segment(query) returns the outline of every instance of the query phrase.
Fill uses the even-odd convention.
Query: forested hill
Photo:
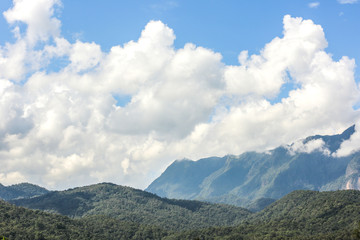
[[[5,186],[1,184],[0,185],[0,199],[6,200],[10,200],[20,198],[28,198],[45,194],[49,192],[48,190],[42,187],[33,184],[27,183],[19,183],[21,184],[17,184],[9,186]]]
[[[85,207],[92,206],[93,212],[89,215],[90,209],[83,211],[82,217],[76,219],[35,210],[25,209],[0,200],[0,217],[2,221],[0,225],[0,237],[4,236],[10,239],[137,239],[320,239],[360,239],[360,191],[348,190],[329,192],[303,191],[295,191],[270,205],[265,209],[257,213],[248,214],[235,226],[223,226],[219,223],[214,224],[213,227],[205,227],[198,223],[210,221],[203,215],[198,214],[199,209],[210,206],[199,202],[162,199],[142,191],[124,187],[114,186],[110,184],[100,184],[61,192],[47,194],[54,197],[45,200],[45,196],[21,201],[27,201],[42,198],[44,202],[39,202],[38,206],[52,204],[52,208],[46,207],[47,211],[54,211],[79,208],[70,208],[76,205]],[[130,217],[124,222],[115,216],[123,211],[116,208],[119,202],[108,196],[108,200],[101,204],[90,194],[100,194],[99,198],[104,198],[104,195],[113,195],[112,191],[118,191],[122,190],[121,194],[136,204],[150,204],[149,208],[145,207],[137,209],[131,208],[130,212],[124,214]],[[171,229],[167,226],[175,221],[183,221],[183,217],[198,217],[193,223],[192,229],[187,228]],[[141,224],[151,208],[154,213],[152,223]],[[173,213],[168,215],[164,218],[156,218],[155,214],[164,214],[164,211],[157,212],[161,207],[169,210]],[[195,214],[189,215],[183,211],[178,211],[176,206],[182,208],[186,207]],[[225,222],[227,217],[231,219],[233,215],[229,212],[220,218]],[[164,201],[164,203],[156,206],[155,201]],[[208,212],[215,222],[218,215],[212,215]],[[128,200],[123,200],[123,205],[129,207],[132,205],[126,205]],[[140,218],[137,212],[144,214],[144,219]],[[137,214],[137,218],[131,218],[131,213]],[[59,207],[60,202],[69,201]],[[158,200],[150,200],[151,196]],[[98,202],[88,206],[91,202]],[[60,197],[56,202],[55,197]]]
[[[199,236],[203,239],[317,239],[321,240],[326,239],[360,239],[360,191],[354,190],[345,190],[330,192],[320,192],[299,190],[291,193],[272,204],[260,212],[252,215],[245,221],[236,227],[221,228],[211,228],[178,233],[165,239],[194,239]]]
[[[0,239],[13,240],[60,240],[65,239],[88,240],[100,240],[98,239],[115,240],[144,239],[161,239],[170,233],[158,227],[150,226],[144,226],[133,222],[121,221],[105,216],[85,217],[81,219],[72,219],[68,217],[44,212],[37,210],[32,210],[16,206],[0,200],[0,217],[1,221],[0,228]]]
[[[174,230],[209,227],[210,226],[229,226],[239,224],[243,219],[252,213],[245,209],[228,205],[207,203],[198,201],[180,200],[161,198],[151,193],[131,188],[108,183],[99,184],[62,191],[52,192],[41,196],[28,199],[22,199],[10,201],[17,205],[33,209],[38,209],[56,213],[76,218],[80,218],[85,216],[100,215],[110,216],[119,220],[130,221],[142,224],[155,225]]]

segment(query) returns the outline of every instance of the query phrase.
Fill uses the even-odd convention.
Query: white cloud
[[[143,85],[147,86],[152,85],[157,78],[157,74],[161,73],[166,63],[172,58],[175,53],[173,47],[173,43],[175,36],[172,29],[171,29],[159,21],[150,21],[143,31],[140,38],[137,42],[131,41],[123,46],[115,46],[111,48],[110,52],[105,58],[101,65],[101,72],[100,74],[104,76],[105,86],[115,92],[123,94],[134,94],[138,92]]]
[[[10,185],[14,183],[15,182],[25,182],[27,181],[25,177],[19,172],[10,172],[6,174],[0,173],[0,180],[1,184],[6,185]]]
[[[356,3],[359,1],[357,0],[339,0],[337,1],[341,4],[351,4]]]
[[[338,157],[342,157],[347,156],[354,153],[358,151],[360,151],[360,135],[359,128],[360,123],[357,123],[355,126],[355,132],[351,135],[350,139],[347,140],[342,143],[340,147],[334,155],[334,156]]]
[[[312,2],[307,5],[311,8],[315,8],[319,7],[320,3],[318,2]]]
[[[30,71],[35,71],[44,67],[45,67],[49,60],[45,58],[43,50],[35,50],[34,46],[39,43],[43,44],[49,42],[49,39],[57,38],[60,34],[61,21],[53,16],[55,7],[61,5],[60,0],[13,0],[14,7],[2,13],[3,15],[9,24],[10,24],[14,27],[12,32],[17,40],[15,43],[6,43],[5,46],[0,46],[0,77],[18,81],[24,80],[24,76]],[[22,25],[18,23],[22,23],[27,26],[26,31],[21,29]],[[60,44],[57,40],[56,44]]]
[[[328,155],[331,153],[330,152],[325,146],[325,142],[321,139],[317,139],[306,142],[305,145],[302,140],[297,141],[288,147],[288,151],[289,150],[291,154],[302,153],[313,153],[311,152],[317,151],[321,152],[324,154]]]
[[[152,79],[149,85],[144,82],[141,90],[134,94],[131,102],[123,108],[117,107],[109,117],[109,128],[124,134],[138,134],[151,133],[162,138],[164,137],[168,138],[181,137],[188,135],[199,122],[207,121],[220,95],[223,86],[222,79],[222,65],[220,61],[221,56],[203,48],[188,44],[184,48],[177,51],[162,68],[157,70],[156,75],[156,82]]]
[[[355,60],[344,57],[335,62],[325,50],[327,42],[322,28],[311,21],[285,16],[283,36],[276,37],[264,46],[260,53],[249,56],[246,49],[239,54],[239,65],[227,66],[221,61],[221,54],[190,43],[179,49],[174,48],[175,34],[171,28],[159,21],[151,21],[146,25],[139,38],[122,45],[113,46],[109,52],[103,52],[98,44],[80,41],[73,43],[62,37],[59,31],[60,22],[53,15],[54,6],[59,5],[60,1],[13,1],[15,6],[4,14],[9,22],[23,21],[28,27],[24,37],[19,31],[17,41],[0,46],[0,154],[1,170],[0,181],[10,183],[25,180],[53,188],[63,188],[103,181],[107,181],[144,188],[173,160],[186,157],[194,159],[213,155],[238,154],[248,150],[264,150],[318,133],[323,134],[337,133],[359,120],[359,111],[352,109],[359,101],[360,93],[354,79]],[[278,102],[272,103],[269,99],[278,97],[284,84],[290,82],[297,86]],[[65,65],[57,71],[47,71],[49,62],[56,62],[60,58],[66,59]],[[131,101],[119,107],[114,96],[127,96]],[[20,15],[29,2],[35,4],[28,7],[35,14]],[[318,149],[321,143],[304,147],[304,152]],[[43,44],[42,49],[34,50],[33,45],[39,42]],[[17,71],[7,70],[10,65],[18,65]],[[24,79],[23,84],[18,84],[11,81]],[[46,19],[47,23],[39,23],[40,19]]]
[[[49,37],[55,37],[60,34],[60,30],[61,22],[57,18],[53,17],[54,11],[54,6],[61,4],[59,0],[13,0],[14,7],[10,9],[3,13],[4,16],[8,23],[13,24],[18,22],[22,22],[27,25],[26,38],[30,44],[35,44],[37,40],[45,41],[49,39]]]
[[[96,66],[97,66],[100,61],[102,57],[102,54],[100,46],[94,43],[85,43],[78,41],[72,46],[69,58],[71,62],[69,68],[74,70],[77,72],[87,70]]]
[[[282,85],[287,81],[286,76],[286,71],[290,71],[295,74],[298,72],[303,72],[308,69],[308,64],[317,52],[324,49],[327,45],[322,28],[309,20],[303,20],[300,18],[292,18],[288,15],[284,17],[284,37],[274,39],[264,47],[260,55],[253,55],[246,60],[246,52],[242,52],[239,56],[240,66],[228,66],[225,72],[225,79],[227,83],[227,91],[241,96],[250,95],[257,95],[269,97],[273,97],[278,94]],[[301,54],[301,58],[297,57]]]

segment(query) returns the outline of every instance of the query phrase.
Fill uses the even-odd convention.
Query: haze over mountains
[[[193,161],[185,159],[173,162],[160,177],[153,181],[146,190],[163,197],[171,198],[194,199],[233,204],[240,206],[247,206],[255,200],[271,203],[271,199],[278,199],[295,190],[303,189],[325,191],[343,189],[360,189],[360,154],[356,153],[343,157],[338,157],[337,152],[343,142],[351,137],[355,131],[355,124],[340,134],[331,136],[325,136],[315,135],[290,145],[279,147],[267,152],[246,152],[238,156],[212,157]]]

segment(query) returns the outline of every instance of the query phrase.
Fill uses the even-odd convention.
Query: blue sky
[[[299,0],[259,1],[241,1],[109,0],[105,1],[55,0],[1,0],[0,5],[0,82],[0,162],[0,183],[7,184],[28,181],[54,189],[59,189],[104,181],[144,188],[164,170],[175,159],[187,158],[196,160],[203,157],[242,153],[246,151],[264,151],[315,134],[335,134],[360,121],[359,63],[360,59],[360,1],[350,0],[307,1]],[[360,131],[335,154],[343,157],[360,147]],[[324,150],[324,144],[317,142],[311,150]],[[306,146],[299,146],[299,151],[310,151]]]
[[[189,42],[212,49],[222,54],[224,62],[228,64],[237,64],[237,57],[240,51],[247,50],[251,53],[257,53],[273,38],[282,34],[282,19],[284,15],[289,14],[293,16],[312,20],[323,27],[329,44],[328,51],[333,54],[336,59],[345,55],[360,60],[360,49],[358,45],[360,41],[360,32],[355,30],[360,27],[360,3],[342,4],[335,0],[315,1],[294,0],[290,1],[283,0],[269,1],[262,0],[246,1],[224,1],[206,0],[192,1],[186,0],[182,1],[124,0],[120,1],[110,0],[100,4],[99,1],[91,0],[86,1],[74,0],[63,0],[61,8],[56,12],[62,23],[62,33],[67,39],[74,40],[79,38],[84,41],[94,41],[102,46],[103,51],[108,51],[112,46],[125,43],[138,38],[142,29],[151,20],[161,20],[176,32],[175,46],[180,48]],[[4,18],[0,19],[0,44],[10,40],[12,36],[9,27]],[[3,0],[0,4],[1,13],[12,5],[12,0]],[[316,8],[308,7],[312,3],[320,3]]]

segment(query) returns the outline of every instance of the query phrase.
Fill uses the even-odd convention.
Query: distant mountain
[[[227,226],[239,224],[243,219],[251,214],[248,210],[230,205],[214,204],[197,201],[180,200],[161,198],[151,193],[131,188],[108,183],[103,183],[94,185],[72,189],[64,191],[51,192],[41,196],[28,199],[24,199],[12,200],[11,203],[33,209],[37,209],[60,214],[76,218],[80,218],[88,216],[107,216],[118,220],[135,222],[139,224],[160,226],[168,230],[175,230],[201,228],[212,226]]]
[[[293,192],[278,200],[260,212],[252,215],[236,227],[224,227],[193,230],[174,234],[165,238],[169,240],[172,239],[317,239],[321,240],[326,239],[360,239],[360,191],[354,190],[347,190],[327,192],[322,192],[299,190]]]
[[[233,204],[240,206],[250,206],[255,200],[263,198],[278,199],[292,191],[301,189],[322,191],[354,188],[360,189],[360,154],[356,153],[347,157],[334,157],[332,153],[336,152],[343,141],[348,139],[355,131],[355,124],[341,134],[330,136],[324,136],[318,135],[307,138],[300,142],[305,150],[296,150],[296,144],[282,146],[270,151],[261,153],[255,152],[246,152],[238,156],[226,156],[221,158],[215,157],[201,159],[197,161],[185,160],[177,160],[166,169],[161,176],[151,183],[146,190],[162,197],[172,198],[193,199]],[[322,148],[310,152],[304,148],[319,142],[323,144]]]
[[[48,190],[39,186],[33,184],[27,183],[19,183],[21,184],[17,184],[9,186],[5,186],[1,184],[0,185],[0,199],[7,200],[9,200],[21,198],[28,198],[45,194],[49,192]]]

